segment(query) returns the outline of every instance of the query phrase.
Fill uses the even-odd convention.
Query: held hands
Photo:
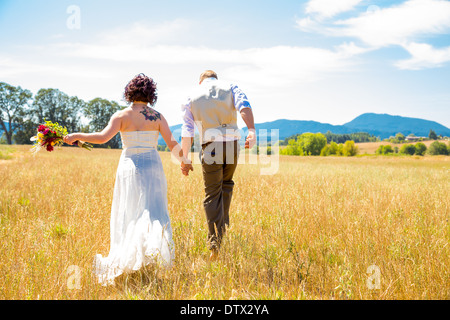
[[[257,138],[256,137],[256,133],[254,129],[250,129],[247,136],[245,143],[245,148],[248,149],[252,149],[253,147],[256,143]]]
[[[183,158],[181,164],[181,170],[183,175],[187,176],[189,175],[189,171],[193,171],[193,167],[190,160],[184,157]]]

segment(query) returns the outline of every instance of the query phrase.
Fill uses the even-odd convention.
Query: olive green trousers
[[[205,194],[203,203],[208,226],[208,238],[207,238],[209,249],[219,249],[224,234],[229,223],[229,213],[232,197],[234,185],[233,176],[237,166],[240,148],[238,141],[229,141],[227,142],[211,142],[203,145],[200,155],[201,160]]]

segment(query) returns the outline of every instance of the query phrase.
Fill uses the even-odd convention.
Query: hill
[[[437,135],[450,136],[450,129],[436,122],[423,119],[389,115],[385,114],[366,113],[357,117],[351,121],[342,125],[333,125],[314,121],[292,120],[287,120],[283,119],[270,122],[255,124],[257,131],[261,129],[279,129],[279,138],[282,140],[293,135],[308,132],[316,133],[318,132],[325,133],[329,131],[336,134],[346,134],[360,132],[366,132],[382,139],[388,138],[400,132],[406,136],[412,133],[417,136],[423,136],[428,137],[430,129],[434,130]]]
[[[430,129],[434,130],[439,135],[446,136],[450,136],[450,129],[434,121],[424,120],[425,119],[388,115],[390,114],[384,114],[366,113],[357,117],[351,121],[342,125],[352,130],[368,132],[376,136],[380,136],[380,138],[389,138],[389,136],[395,136],[395,134],[401,132],[406,136],[412,133],[418,136],[428,136]]]

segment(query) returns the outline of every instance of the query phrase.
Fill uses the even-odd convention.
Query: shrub
[[[395,152],[394,151],[390,145],[380,145],[378,149],[376,150],[376,154],[385,155],[391,153]]]
[[[303,134],[297,138],[297,142],[300,147],[303,151],[304,155],[320,155],[322,149],[326,146],[327,142],[326,137],[321,133],[313,134],[315,133],[305,133]]]
[[[434,141],[429,147],[428,149],[428,153],[431,155],[446,155],[448,154],[448,150],[446,144],[438,141]]]
[[[402,133],[398,133],[395,135],[395,139],[400,142],[401,142],[405,141],[405,137]]]
[[[299,146],[296,140],[294,139],[290,139],[287,146],[281,149],[280,152],[281,155],[303,155],[303,151]]]
[[[359,151],[358,148],[352,140],[347,140],[349,141],[346,141],[343,147],[343,155],[346,156],[353,156],[357,155]]]
[[[410,144],[405,144],[407,145],[403,145],[400,149],[400,154],[414,155],[416,151],[416,149],[414,145]]]
[[[339,151],[339,147],[337,143],[333,141],[330,144],[325,146],[321,151],[320,155],[323,156],[337,155]]]
[[[415,145],[415,154],[418,155],[423,156],[425,153],[427,149],[426,145],[423,143],[420,142]]]

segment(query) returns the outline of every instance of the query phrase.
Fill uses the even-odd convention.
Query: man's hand
[[[183,175],[187,176],[189,175],[189,171],[193,171],[193,167],[190,161],[191,160],[186,159],[183,159],[182,163],[181,161],[181,170]]]
[[[252,149],[254,145],[255,145],[257,140],[255,130],[249,130],[245,143],[245,148],[250,149]]]

